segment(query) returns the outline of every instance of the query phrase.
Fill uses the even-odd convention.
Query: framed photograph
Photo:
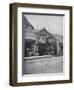
[[[36,4],[18,3],[12,3],[14,4],[10,4],[10,85],[15,86],[22,86],[33,85],[52,84],[68,83],[72,83],[72,7],[70,6],[49,5]]]

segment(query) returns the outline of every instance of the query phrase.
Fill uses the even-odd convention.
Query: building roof
[[[44,26],[38,33],[38,35],[43,36],[51,36],[51,32],[50,34]]]
[[[63,43],[63,36],[61,35],[54,34],[55,37],[58,42],[59,40],[59,42]]]
[[[34,29],[33,25],[30,23],[26,17],[25,15],[24,18],[24,25],[25,27],[29,26],[33,27],[31,28]]]

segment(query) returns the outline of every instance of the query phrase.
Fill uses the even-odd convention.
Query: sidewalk
[[[41,56],[34,56],[28,57],[24,57],[24,60],[30,60],[39,59],[50,58],[54,56],[51,55],[45,55]]]

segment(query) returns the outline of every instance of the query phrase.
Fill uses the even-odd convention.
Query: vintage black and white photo
[[[72,7],[70,6],[53,5],[37,4],[19,3],[12,3],[14,4],[10,4],[10,66],[10,80],[9,78],[10,85],[15,86],[21,86],[34,85],[55,84],[68,83],[72,83]]]
[[[22,58],[23,61],[22,66],[22,72],[23,76],[25,74],[40,74],[51,73],[49,74],[54,73],[63,73],[63,68],[64,70],[63,66],[64,62],[63,61],[63,17],[64,15],[48,14],[44,15],[46,14],[30,14],[22,13],[22,49],[23,53]]]

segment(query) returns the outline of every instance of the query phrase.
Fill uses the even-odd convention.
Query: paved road
[[[29,60],[24,60],[24,74],[33,74],[46,73],[59,73],[63,72],[63,57],[53,57],[51,58],[43,58],[45,59],[41,58],[43,59]]]

